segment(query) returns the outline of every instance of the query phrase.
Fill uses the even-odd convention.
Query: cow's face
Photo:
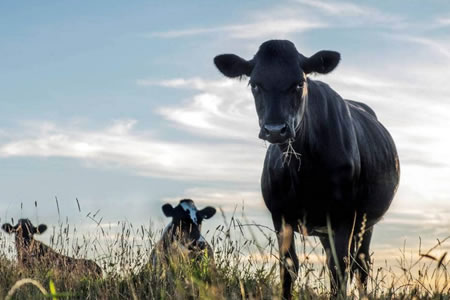
[[[331,72],[337,65],[340,59],[339,53],[332,51],[321,51],[309,58],[303,57],[296,49],[293,43],[283,40],[271,40],[262,44],[253,59],[248,61],[233,54],[224,54],[215,57],[214,62],[217,67],[225,76],[233,78],[245,75],[251,78],[249,82],[254,98],[259,121],[260,130],[259,137],[271,143],[282,144],[294,138],[300,126],[306,109],[308,89],[306,75],[313,72],[325,74]]]
[[[47,230],[47,225],[42,224],[37,227],[33,226],[33,225],[29,219],[19,219],[17,224],[14,226],[8,223],[2,224],[2,229],[6,232],[10,234],[15,234],[16,241],[17,241],[26,245],[30,244],[33,238],[34,234],[41,234]]]
[[[171,217],[173,226],[171,234],[174,234],[176,239],[188,246],[198,247],[202,249],[206,246],[201,234],[201,225],[203,220],[211,218],[216,213],[216,209],[212,207],[207,207],[201,210],[197,209],[193,201],[189,199],[182,199],[178,205],[174,207],[170,204],[166,204],[162,206],[162,210],[167,217]]]

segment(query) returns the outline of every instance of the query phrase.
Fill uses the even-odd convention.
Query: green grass
[[[233,218],[205,235],[215,250],[215,268],[211,267],[206,258],[197,262],[184,258],[175,261],[162,269],[154,270],[148,262],[150,251],[159,239],[160,231],[155,232],[151,226],[134,227],[131,223],[120,222],[113,226],[100,226],[88,235],[77,237],[76,230],[67,224],[54,228],[50,245],[62,253],[77,257],[91,257],[103,268],[104,274],[102,279],[81,278],[74,273],[40,268],[32,270],[24,270],[19,268],[15,260],[15,254],[11,244],[11,238],[7,241],[4,234],[0,234],[0,299],[4,299],[13,286],[22,279],[27,278],[35,280],[47,291],[47,296],[35,285],[27,283],[17,288],[11,299],[216,299],[279,299],[280,291],[277,247],[274,233],[268,228],[256,225],[246,226],[238,219]],[[405,250],[399,250],[396,265],[388,264],[374,267],[370,275],[368,294],[361,295],[365,299],[450,299],[449,262],[444,249],[448,248],[447,240],[443,240],[429,251],[412,254]],[[300,261],[299,275],[294,288],[294,299],[329,299],[328,272],[324,264],[323,252],[318,242],[310,238],[297,238],[297,251]],[[357,299],[360,295],[354,282],[348,289],[348,299]]]

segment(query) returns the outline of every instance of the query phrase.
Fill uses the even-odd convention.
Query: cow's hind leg
[[[358,275],[357,277],[365,293],[367,290],[367,283],[368,275],[370,271],[371,264],[370,259],[370,244],[373,231],[373,227],[368,229],[361,233],[355,236],[353,240],[355,245],[354,252],[355,253],[354,258],[351,263],[352,265],[352,271]]]

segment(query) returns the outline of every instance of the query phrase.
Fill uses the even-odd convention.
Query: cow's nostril
[[[289,132],[289,128],[288,128],[287,124],[268,124],[263,126],[263,130],[262,131],[263,135],[267,138],[271,137],[274,138],[278,138],[282,137],[283,138],[287,136]]]

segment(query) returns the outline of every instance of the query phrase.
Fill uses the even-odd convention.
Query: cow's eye
[[[259,86],[257,84],[251,83],[251,88],[254,93],[258,93],[260,90]]]
[[[298,84],[295,86],[295,91],[297,92],[301,92],[302,88],[302,85]]]

